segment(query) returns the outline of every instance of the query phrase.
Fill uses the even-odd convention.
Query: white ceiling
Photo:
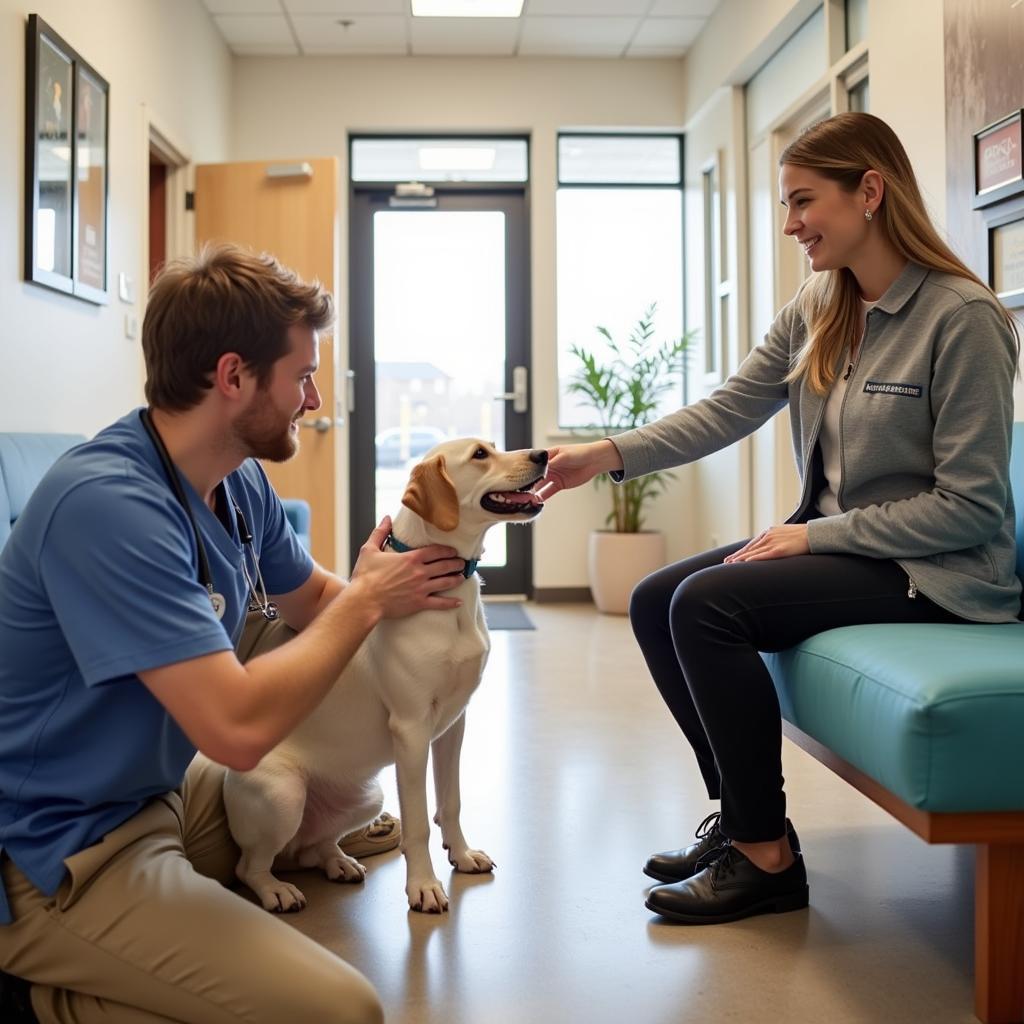
[[[233,53],[240,56],[271,55],[580,57],[628,58],[679,57],[686,52],[716,6],[719,0],[526,0],[520,18],[412,18],[409,0],[202,0]]]

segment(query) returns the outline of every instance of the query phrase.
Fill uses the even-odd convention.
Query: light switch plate
[[[121,301],[130,304],[134,303],[135,299],[135,285],[134,280],[131,276],[124,272],[120,272],[118,276],[118,293]]]

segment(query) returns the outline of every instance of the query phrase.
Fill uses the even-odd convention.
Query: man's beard
[[[281,463],[292,458],[299,449],[298,436],[290,429],[295,415],[286,415],[276,408],[269,395],[261,390],[250,407],[236,422],[234,427],[236,439],[249,457]],[[264,400],[260,401],[260,395],[265,395]]]

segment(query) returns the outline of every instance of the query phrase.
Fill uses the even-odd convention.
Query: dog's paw
[[[302,910],[306,905],[306,897],[295,885],[275,879],[273,883],[269,885],[261,886],[257,893],[264,909],[276,913],[290,913]]]
[[[496,864],[492,860],[485,852],[467,848],[457,853],[449,848],[448,853],[448,858],[451,865],[459,872],[476,874],[492,872],[496,868]]]
[[[332,854],[323,860],[321,865],[328,879],[340,883],[361,883],[365,880],[366,870],[364,866],[353,858],[345,854],[339,849],[336,856]]]
[[[410,907],[414,911],[427,913],[438,914],[448,911],[449,901],[443,886],[438,879],[430,879],[421,883],[410,881],[407,885],[406,890]]]

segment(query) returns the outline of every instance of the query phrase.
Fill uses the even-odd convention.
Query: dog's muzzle
[[[482,497],[480,503],[485,510],[495,514],[509,516],[521,516],[525,518],[533,518],[542,511],[544,504],[532,490],[544,477],[549,454],[543,450],[530,451],[529,461],[540,468],[540,472],[535,475],[526,483],[514,490],[489,492]]]

